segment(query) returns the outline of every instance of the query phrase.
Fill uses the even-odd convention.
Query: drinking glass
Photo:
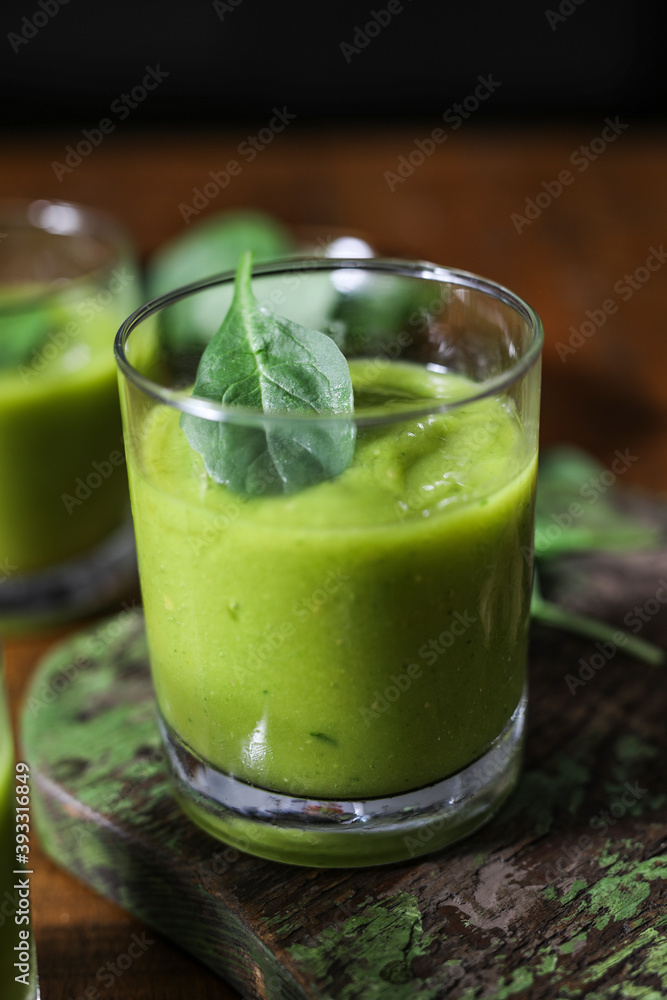
[[[41,200],[0,204],[0,625],[4,628],[51,621],[91,611],[115,599],[129,586],[136,572],[113,352],[113,337],[121,321],[140,301],[135,262],[128,237],[113,219],[97,211],[65,202]]]
[[[536,473],[542,329],[536,312],[509,290],[478,276],[419,261],[302,259],[255,267],[253,293],[264,308],[333,337],[348,359],[355,395],[354,414],[264,413],[192,397],[200,355],[231,303],[234,275],[228,274],[168,294],[135,312],[121,327],[116,342],[129,477],[152,674],[176,795],[188,815],[219,839],[260,856],[301,865],[352,866],[398,861],[434,851],[475,830],[498,810],[517,781],[524,729],[526,658],[532,573],[533,505]],[[299,455],[324,437],[345,449],[355,440],[352,462],[332,478],[285,490],[275,470],[258,460],[248,474],[249,489],[230,488],[212,478],[184,430],[197,426],[199,438],[231,440],[230,462],[237,463],[261,441],[299,466]],[[187,297],[200,297],[205,326],[192,332],[192,344],[177,347],[164,334],[171,310]]]

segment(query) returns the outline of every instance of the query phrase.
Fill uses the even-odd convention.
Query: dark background
[[[509,3],[477,0],[467,5],[403,0],[403,9],[357,54],[343,55],[341,43],[354,43],[355,32],[386,7],[387,0],[351,2],[231,0],[219,14],[211,1],[79,0],[41,0],[53,14],[44,26],[28,28],[23,18],[45,20],[38,0],[5,0],[0,15],[0,85],[3,98],[0,126],[17,130],[59,126],[94,127],[117,97],[140,83],[147,66],[158,66],[170,75],[132,114],[127,126],[220,126],[241,121],[265,121],[274,104],[298,115],[300,125],[354,121],[386,123],[440,117],[445,109],[473,92],[479,75],[491,75],[503,85],[475,112],[475,121],[528,122],[620,115],[649,121],[662,116],[665,105],[663,6],[658,0],[538,0]],[[544,12],[560,10],[572,11],[552,26]],[[10,34],[34,34],[26,43],[11,43]]]

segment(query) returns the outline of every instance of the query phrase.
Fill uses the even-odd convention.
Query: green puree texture
[[[145,428],[143,457],[131,456],[129,470],[152,665],[158,701],[166,721],[194,751],[220,769],[263,788],[335,799],[397,794],[445,778],[481,755],[504,728],[521,697],[524,685],[531,568],[520,548],[531,543],[536,456],[526,453],[525,435],[509,402],[491,398],[449,412],[359,430],[353,463],[338,477],[295,494],[243,499],[210,479],[179,426],[177,411],[164,407],[154,411]],[[372,407],[395,413],[419,399],[454,400],[470,392],[471,383],[459,376],[434,373],[411,363],[351,362],[357,412]]]
[[[88,476],[97,484],[95,463],[109,473],[109,457],[114,451],[122,464],[122,440],[113,347],[116,314],[102,312],[86,321],[74,311],[62,311],[62,315],[54,315],[53,334],[58,339],[48,339],[20,365],[0,367],[0,468],[3,474],[0,495],[0,560],[9,572],[27,572],[63,561],[102,540],[121,522],[127,502],[127,482],[124,468],[111,464],[111,473],[96,488],[88,489]],[[0,336],[11,336],[11,322],[5,320],[0,328]],[[66,503],[63,496],[74,498]]]

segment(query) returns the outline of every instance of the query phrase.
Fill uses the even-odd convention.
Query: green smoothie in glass
[[[133,502],[143,515],[137,530],[142,584],[158,701],[167,724],[206,760],[245,781],[278,791],[328,798],[387,795],[432,783],[480,756],[506,725],[522,696],[531,575],[520,548],[530,546],[535,462],[523,453],[517,418],[494,399],[469,405],[453,414],[359,430],[353,462],[340,476],[293,495],[244,500],[207,477],[200,456],[189,446],[174,411],[147,428],[142,467],[130,466]],[[459,376],[443,376],[391,361],[374,382],[374,390],[406,397],[449,399],[470,388]],[[387,708],[386,688],[405,685],[400,700]],[[352,362],[352,380],[364,381],[364,364]],[[355,401],[355,413],[364,413],[363,389]],[[457,639],[448,652],[448,632]]]
[[[387,352],[349,358],[355,432],[352,459],[338,472],[294,489],[238,490],[216,477],[214,461],[183,413],[193,384],[163,393],[166,405],[147,404],[145,387],[124,383],[124,418],[129,434],[128,469],[153,677],[180,801],[192,817],[224,840],[269,858],[307,864],[367,864],[395,860],[441,846],[482,823],[507,795],[516,776],[517,734],[522,720],[532,563],[530,558],[536,464],[535,384],[518,392],[489,379],[484,387],[467,372],[417,358],[442,321],[434,304],[433,314],[417,315],[409,342],[420,349],[396,359]],[[461,789],[461,815],[453,818],[432,796],[451,781]],[[490,778],[473,808],[466,781],[481,761]],[[416,853],[406,842],[420,827],[443,816],[443,825]],[[308,449],[324,427],[304,430],[295,419],[294,440]],[[334,262],[316,266],[317,277],[337,273]],[[406,265],[401,278],[414,283],[416,265]],[[287,816],[287,802],[298,803],[298,816]],[[191,415],[199,404],[200,368]]]
[[[22,295],[15,289],[10,297],[0,295],[0,340],[13,338],[15,325],[24,321],[17,309],[2,308],[7,301],[23,301],[33,314],[39,310],[40,328],[31,347],[16,362],[0,366],[0,467],[6,486],[0,494],[0,549],[13,573],[24,573],[54,565],[92,547],[119,525],[124,516],[127,486],[122,455],[122,433],[117,400],[117,388],[111,346],[118,307],[106,308],[85,320],[77,309],[77,297],[47,290],[38,296],[31,287]]]
[[[0,623],[3,628],[46,621],[94,610],[126,587],[133,576],[133,552],[127,536],[127,485],[113,356],[113,337],[122,319],[139,301],[132,256],[123,232],[105,215],[60,201],[0,204],[0,226],[6,233],[0,244],[0,473],[4,485],[0,493]]]

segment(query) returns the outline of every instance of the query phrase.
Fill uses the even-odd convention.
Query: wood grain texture
[[[575,688],[568,681],[600,650],[575,638],[536,628],[531,651],[529,728],[525,770],[518,790],[493,824],[453,849],[412,863],[373,869],[336,871],[290,868],[246,856],[211,839],[183,818],[171,796],[155,721],[142,621],[138,615],[125,615],[94,627],[54,652],[33,680],[24,715],[23,742],[32,764],[34,806],[42,842],[50,855],[84,881],[184,947],[250,997],[292,1000],[336,998],[466,998],[618,996],[618,984],[631,982],[637,996],[662,996],[667,988],[667,908],[667,797],[664,782],[666,688],[664,673],[630,662],[618,651]],[[642,604],[655,596],[657,579],[667,572],[667,550],[607,558],[606,618],[621,622],[630,601]],[[667,643],[667,620],[660,613],[647,622],[642,633]]]
[[[92,891],[55,864],[43,851],[33,829],[31,840],[32,882],[32,910],[43,1000],[75,1000],[80,997],[91,1000],[182,1000],[185,984],[192,1000],[232,1000],[239,994],[172,943],[151,932],[149,936],[155,943],[121,975],[110,980],[106,964],[127,953],[134,934],[141,938],[148,928],[119,907]],[[6,673],[11,703],[15,710],[21,704],[36,660],[52,643],[61,641],[71,628],[3,640]],[[25,751],[20,747],[19,756],[25,760]]]
[[[667,493],[667,384],[664,377],[667,347],[663,332],[667,303],[664,270],[653,275],[576,353],[561,360],[556,349],[608,296],[618,299],[614,284],[643,263],[652,245],[659,246],[667,233],[667,140],[663,132],[633,124],[565,190],[541,215],[518,233],[510,218],[566,167],[574,150],[598,135],[604,123],[557,130],[481,130],[468,122],[392,192],[384,177],[438,122],[404,128],[309,131],[290,126],[201,213],[252,205],[275,212],[288,223],[356,227],[373,235],[382,252],[427,258],[478,272],[509,285],[536,306],[546,325],[542,418],[542,443],[576,442],[609,464],[617,447],[638,456],[623,481]],[[0,151],[0,187],[4,196],[66,198],[107,208],[126,222],[143,257],[184,227],[178,204],[191,204],[194,191],[233,158],[249,129],[221,130],[215,133],[136,133],[121,127],[60,183],[51,166],[80,135],[65,131],[14,140]],[[129,934],[144,927],[55,867],[34,842],[35,874],[34,918],[46,1000],[69,1000],[93,984],[98,967],[127,948]],[[102,993],[105,1000],[153,996],[231,997],[236,994],[195,962],[160,939],[142,962],[160,954],[161,978],[139,987],[140,961]],[[52,633],[3,640],[5,666],[15,709],[37,659],[55,639]],[[662,680],[641,672],[650,699]],[[565,650],[569,662],[577,662],[581,647],[575,642]],[[633,722],[618,703],[618,725]]]

